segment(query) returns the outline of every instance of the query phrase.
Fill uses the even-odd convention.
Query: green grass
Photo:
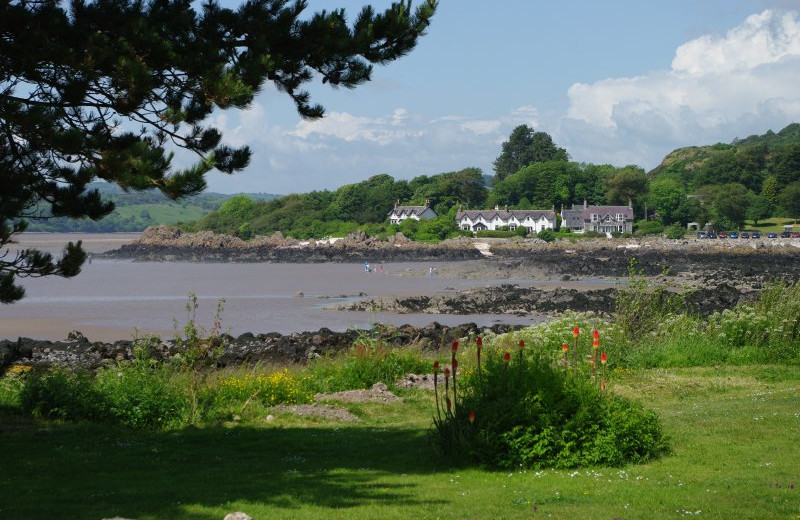
[[[179,222],[186,222],[196,220],[202,217],[210,211],[199,206],[188,204],[183,204],[171,202],[155,204],[139,204],[120,206],[114,210],[123,218],[129,218],[131,217],[140,218],[142,212],[147,211],[152,219],[159,224],[173,224]]]
[[[462,466],[458,460],[443,460],[433,452],[427,436],[433,410],[432,395],[421,391],[404,391],[402,404],[348,404],[361,419],[358,423],[342,423],[276,413],[272,423],[259,415],[244,422],[165,432],[136,432],[102,425],[37,422],[18,416],[10,408],[0,409],[0,518],[7,520],[35,518],[86,519],[120,516],[142,520],[159,519],[213,520],[240,509],[255,518],[329,519],[523,519],[538,518],[635,519],[639,518],[800,519],[800,366],[744,366],[614,371],[611,390],[635,399],[659,413],[673,445],[673,453],[650,464],[620,468],[589,468],[575,471],[495,472]]]
[[[759,231],[763,233],[768,233],[772,232],[779,233],[784,231],[784,225],[793,225],[797,223],[797,221],[793,219],[784,217],[775,217],[765,220],[761,220],[756,224],[751,221],[745,221],[745,226],[741,229],[750,229]]]

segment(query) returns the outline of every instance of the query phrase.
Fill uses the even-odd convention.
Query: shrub
[[[443,392],[437,378],[437,413],[433,435],[436,446],[446,455],[457,458],[465,457],[491,467],[566,468],[589,465],[618,465],[649,460],[657,457],[669,448],[656,415],[623,398],[606,394],[584,370],[557,366],[552,361],[552,353],[539,349],[524,349],[512,355],[490,347],[484,355],[485,362],[477,370],[464,372],[458,377],[461,393],[449,404],[439,405],[439,392],[447,393],[447,403],[455,392],[449,390],[449,373],[445,375]]]
[[[679,223],[675,223],[664,228],[664,234],[667,239],[681,239],[685,237],[686,233],[686,228]]]
[[[74,420],[86,420],[97,419],[101,415],[97,405],[101,401],[101,397],[93,387],[91,374],[83,370],[73,371],[67,368],[55,367],[43,372],[30,373],[18,397],[22,411],[38,417]]]
[[[549,243],[555,240],[556,236],[555,232],[549,229],[543,229],[536,234],[536,237]]]
[[[654,221],[641,220],[636,222],[636,235],[660,235],[663,231],[663,227],[660,222]]]
[[[309,363],[309,376],[306,380],[314,392],[332,392],[351,389],[365,389],[380,381],[390,386],[408,373],[420,373],[429,369],[429,365],[418,351],[388,347],[381,342],[365,335],[358,339],[349,350],[337,356],[316,358]]]

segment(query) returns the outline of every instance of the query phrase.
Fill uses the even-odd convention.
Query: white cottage
[[[429,201],[426,199],[424,206],[418,206],[400,205],[398,200],[395,204],[394,209],[387,214],[391,224],[398,224],[407,219],[422,220],[435,218],[437,215],[433,209],[429,207]]]
[[[457,223],[460,229],[475,232],[483,230],[498,230],[502,228],[507,228],[512,231],[523,226],[530,233],[537,233],[545,229],[554,229],[556,224],[555,210],[501,210],[497,206],[492,210],[480,210],[458,211],[456,217]]]

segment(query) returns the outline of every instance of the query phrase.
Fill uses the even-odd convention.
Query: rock
[[[234,512],[226,514],[223,520],[252,520],[252,517],[243,512]]]

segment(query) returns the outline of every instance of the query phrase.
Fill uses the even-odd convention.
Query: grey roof
[[[505,221],[509,220],[514,216],[519,222],[530,216],[534,220],[539,220],[543,215],[546,219],[555,220],[555,212],[552,210],[505,210],[491,209],[489,210],[477,210],[457,211],[456,220],[460,220],[466,216],[472,220],[476,220],[481,216],[488,221],[493,219],[498,216]]]
[[[612,217],[618,214],[623,214],[626,220],[633,220],[633,209],[628,206],[589,206],[582,210],[582,217],[584,221],[590,221],[591,214],[597,214],[603,216],[610,214]]]
[[[581,205],[580,209],[562,210],[561,214],[562,220],[562,226],[564,226],[572,228],[583,227],[583,218],[582,216],[583,208]]]
[[[400,215],[404,214],[411,215],[421,215],[425,210],[429,209],[429,206],[407,206],[399,205],[394,207],[391,211],[387,213],[387,216],[394,214]]]

